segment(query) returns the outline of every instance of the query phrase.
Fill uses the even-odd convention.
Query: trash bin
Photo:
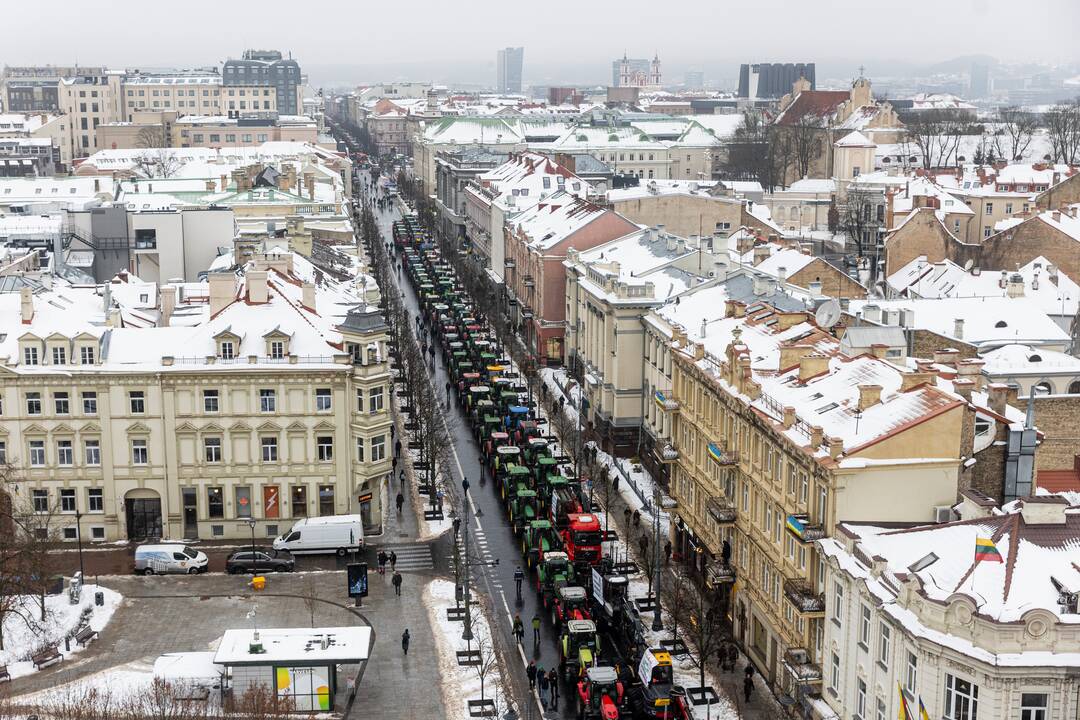
[[[252,578],[251,585],[254,590],[259,591],[263,590],[265,588],[266,580],[265,576],[256,576]]]
[[[104,603],[104,592],[100,591],[95,592],[94,599],[95,605],[99,607],[103,607]]]

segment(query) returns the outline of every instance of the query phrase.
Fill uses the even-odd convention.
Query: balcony
[[[515,260],[511,259],[504,259],[504,267],[511,269],[515,268],[516,264]]]
[[[714,588],[734,583],[736,579],[736,575],[734,567],[729,564],[711,564],[707,567],[706,574],[706,580],[707,584]]]
[[[792,678],[795,685],[808,685],[821,683],[823,678],[821,667],[811,661],[810,653],[802,648],[791,648],[783,654],[783,665]]]
[[[668,412],[677,411],[680,406],[678,401],[673,397],[657,390],[654,394],[654,401],[660,409]]]
[[[706,511],[711,518],[719,525],[728,525],[734,523],[737,518],[737,511],[735,506],[726,498],[722,498],[710,497],[706,502]]]
[[[670,444],[668,444],[661,450],[660,457],[662,463],[667,464],[673,463],[677,461],[679,457],[679,452]]]
[[[532,275],[527,274],[523,277],[522,281],[525,288],[531,288],[535,287],[535,281]]]
[[[808,544],[824,538],[826,535],[823,528],[820,524],[812,524],[806,514],[793,514],[787,516],[786,525],[786,529],[790,533],[801,543]]]
[[[784,596],[793,606],[796,611],[803,617],[823,617],[825,612],[825,603],[823,594],[815,593],[806,581],[800,580],[786,580],[783,586]]]
[[[736,451],[725,451],[715,444],[709,443],[707,446],[707,451],[711,460],[717,464],[723,466],[734,465],[738,464],[738,456]]]

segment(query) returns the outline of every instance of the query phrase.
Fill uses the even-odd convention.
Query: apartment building
[[[277,106],[283,115],[298,115],[303,109],[303,84],[299,63],[290,57],[284,57],[281,52],[273,50],[248,50],[244,51],[241,58],[226,60],[222,68],[221,78],[226,92],[230,89],[267,90],[272,95],[276,95]],[[236,112],[242,110],[239,104],[241,97],[238,93],[235,97],[237,103]],[[265,102],[268,95],[261,94],[257,96],[259,102]]]
[[[1045,495],[1018,500],[999,510],[991,497],[967,491],[960,505],[960,521],[889,529],[848,522],[838,527],[834,536],[817,542],[824,560],[828,605],[824,631],[825,657],[821,698],[803,704],[805,717],[878,718],[902,717],[905,704],[912,717],[956,719],[1003,718],[1045,719],[1074,717],[1079,710],[1075,679],[1080,667],[1076,652],[1080,577],[1071,548],[1080,530],[1080,515],[1063,496]]]
[[[19,490],[38,508],[55,511],[62,538],[107,541],[149,538],[246,538],[253,532],[269,538],[286,530],[294,518],[360,512],[369,526],[381,523],[381,486],[390,470],[389,378],[386,352],[387,328],[376,307],[368,306],[349,284],[322,277],[317,286],[315,268],[299,254],[276,252],[257,256],[234,272],[214,272],[205,282],[156,285],[123,273],[101,287],[74,287],[54,281],[52,289],[0,294],[6,327],[0,347],[6,379],[0,391],[0,453],[20,479]]]
[[[61,161],[68,166],[74,159],[88,156],[99,149],[96,132],[99,125],[119,121],[123,116],[123,73],[119,71],[106,71],[102,74],[67,77],[60,80],[58,87],[59,110],[67,119],[66,139],[61,149]]]

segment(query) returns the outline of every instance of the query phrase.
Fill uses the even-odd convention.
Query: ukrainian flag
[[[663,393],[659,391],[654,391],[654,400],[660,409],[665,409],[666,398]]]
[[[723,458],[723,454],[719,447],[713,443],[709,443],[707,446],[707,452],[711,459],[718,463],[721,463]]]

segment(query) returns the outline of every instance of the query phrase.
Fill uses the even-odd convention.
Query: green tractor
[[[570,619],[564,624],[560,639],[560,667],[562,675],[568,680],[585,676],[589,668],[597,663],[599,652],[599,641],[595,623],[591,620]]]
[[[547,553],[561,549],[562,543],[560,535],[548,520],[532,520],[525,528],[522,541],[522,551],[528,567],[531,568],[539,564]]]
[[[558,588],[574,584],[575,577],[574,568],[565,552],[553,551],[545,554],[537,569],[537,588],[540,593],[543,607],[548,608],[554,601]]]
[[[525,484],[519,484],[516,489],[508,507],[508,514],[515,535],[520,535],[535,520],[539,519],[540,512],[539,501],[536,492]]]
[[[500,494],[502,499],[508,504],[512,499],[518,487],[528,487],[528,480],[529,474],[527,469],[522,466],[512,462],[508,462],[502,466],[497,474],[500,481]]]

